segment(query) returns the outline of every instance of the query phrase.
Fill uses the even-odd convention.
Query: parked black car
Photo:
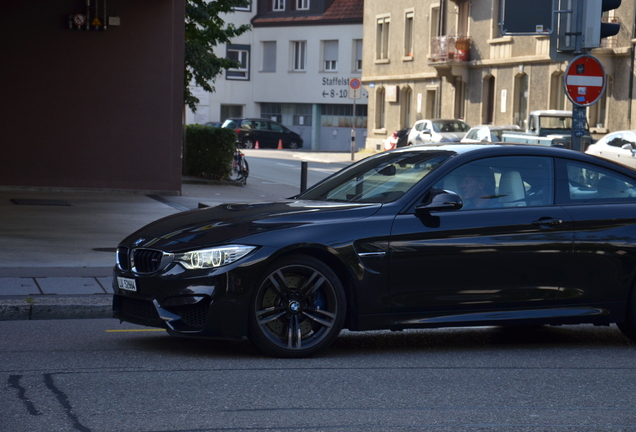
[[[397,136],[398,140],[397,141],[396,148],[404,147],[408,145],[408,136],[410,132],[411,128],[407,127],[397,131]]]
[[[636,341],[636,172],[611,162],[561,148],[507,144],[417,145],[380,153],[345,168],[292,199],[272,203],[230,204],[185,212],[161,219],[128,236],[118,247],[114,281],[114,316],[120,320],[166,329],[170,335],[194,338],[249,338],[258,348],[274,356],[297,357],[311,355],[327,347],[344,327],[353,331],[458,326],[508,325],[617,324],[624,334]]]
[[[279,123],[269,119],[249,118],[230,118],[223,123],[222,127],[227,128],[235,129],[238,135],[238,140],[241,144],[243,148],[255,148],[257,141],[260,148],[278,148],[279,141],[283,142],[281,147],[294,149],[301,148],[303,144],[302,138],[296,133]]]

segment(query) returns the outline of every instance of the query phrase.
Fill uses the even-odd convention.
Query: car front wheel
[[[305,357],[314,354],[330,345],[338,335],[344,323],[346,308],[346,301],[342,284],[331,268],[321,261],[310,256],[298,255],[285,258],[276,263],[266,271],[257,288],[250,306],[250,341],[265,353],[278,357]]]
[[[254,148],[254,142],[251,140],[253,139],[245,139],[243,143],[243,148],[247,149],[251,149]]]
[[[293,149],[298,149],[298,143],[296,141],[292,141],[290,144],[290,148]]]

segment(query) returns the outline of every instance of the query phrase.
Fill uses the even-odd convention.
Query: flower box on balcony
[[[470,45],[471,41],[470,38],[457,38],[455,41],[455,47],[457,50],[457,56],[458,60],[463,61],[467,61],[469,56],[470,49]]]

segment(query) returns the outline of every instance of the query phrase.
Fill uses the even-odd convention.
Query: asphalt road
[[[324,160],[310,160],[313,154],[309,153],[277,152],[253,150],[244,150],[250,169],[250,176],[247,181],[247,188],[257,188],[261,187],[266,190],[292,191],[292,195],[300,193],[302,161],[307,162],[307,188],[352,163],[344,158],[338,162],[331,162]]]
[[[524,329],[487,328],[357,333],[343,332],[333,346],[316,359],[287,360],[264,357],[247,342],[182,340],[171,338],[161,331],[149,331],[109,319],[97,320],[17,321],[0,322],[0,419],[0,431],[14,432],[57,431],[109,432],[114,431],[424,431],[636,431],[636,344],[630,342],[614,327],[573,326]]]

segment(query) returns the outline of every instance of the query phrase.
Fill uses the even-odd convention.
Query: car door
[[[623,143],[622,133],[617,133],[610,137],[605,138],[605,145],[599,148],[599,153],[598,155],[606,159],[618,162],[619,152]]]
[[[636,170],[636,136],[629,132],[624,132],[621,137],[620,147],[616,149],[616,157],[615,161]]]
[[[492,194],[492,205],[478,208],[443,211],[418,216],[412,209],[397,216],[393,226],[390,247],[390,300],[397,322],[426,324],[459,321],[503,320],[513,317],[531,316],[533,312],[547,307],[555,302],[565,273],[564,265],[573,245],[573,233],[572,220],[562,208],[554,205],[553,195],[554,175],[552,158],[518,156],[490,158],[476,161],[455,170],[435,184],[433,188],[455,191],[462,195],[461,169],[475,165],[491,170],[495,185]],[[509,178],[516,182],[516,190],[505,184]]]
[[[432,141],[432,137],[433,127],[432,122],[428,121],[423,122],[423,126],[420,134],[420,138],[422,143],[431,143]]]
[[[276,147],[278,146],[280,140],[284,146],[289,146],[289,133],[284,133],[288,130],[278,123],[270,122],[269,124],[271,131],[273,140]]]
[[[254,122],[260,141],[261,139],[260,146],[266,148],[270,148],[275,147],[275,136],[274,132],[270,129],[270,122],[265,120],[259,120]]]
[[[424,123],[423,121],[419,121],[417,122],[416,122],[411,131],[409,134],[409,143],[413,145],[421,144],[422,143],[421,138],[421,132],[424,127]]]
[[[634,281],[634,270],[636,266],[636,181],[633,176],[629,176],[604,167],[573,160],[557,159],[557,201],[573,219],[575,224],[573,253],[569,259],[566,267],[567,271],[563,287],[559,294],[559,301],[569,304],[576,303],[583,305],[603,305],[610,310],[626,300]],[[603,312],[596,307],[598,314]]]

